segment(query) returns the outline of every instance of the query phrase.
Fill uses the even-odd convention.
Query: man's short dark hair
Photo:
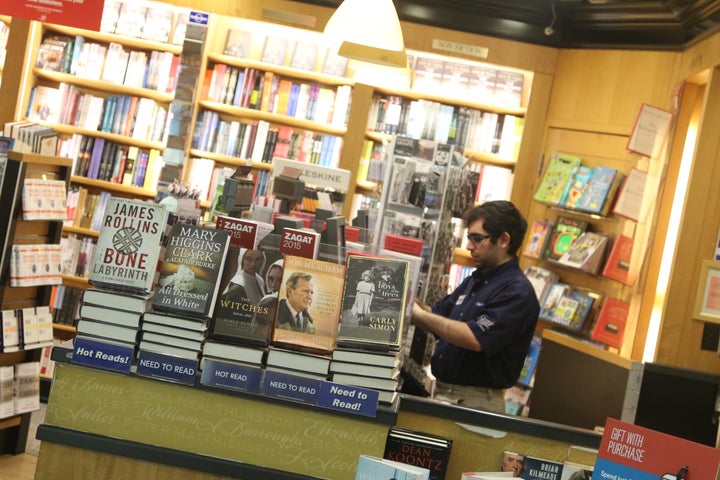
[[[518,209],[510,201],[500,200],[495,201],[491,201],[471,207],[464,213],[463,217],[466,227],[479,220],[483,220],[483,228],[491,237],[491,242],[496,242],[499,237],[506,231],[510,237],[510,242],[507,249],[508,254],[515,256],[521,245],[527,230],[527,222]]]

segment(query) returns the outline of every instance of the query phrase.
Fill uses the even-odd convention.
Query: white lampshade
[[[325,27],[324,32],[340,55],[351,59],[393,67],[403,68],[407,66],[407,58],[405,53],[403,37],[399,19],[392,0],[344,0],[329,20]]]

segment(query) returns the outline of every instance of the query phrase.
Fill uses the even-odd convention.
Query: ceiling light
[[[324,32],[340,55],[350,59],[392,67],[405,68],[407,64],[403,36],[398,16],[392,0],[344,0],[331,17],[325,27]]]

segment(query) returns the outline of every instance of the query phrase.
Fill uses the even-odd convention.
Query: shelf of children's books
[[[63,228],[63,234],[74,234],[79,235],[84,237],[88,237],[97,238],[99,234],[99,232],[95,230],[68,225],[64,225]]]
[[[527,109],[522,107],[514,107],[492,104],[486,104],[474,102],[467,98],[455,98],[442,92],[437,94],[422,91],[408,90],[398,90],[379,87],[375,87],[375,93],[386,95],[394,95],[416,100],[428,100],[444,104],[469,107],[475,109],[493,113],[513,115],[523,117],[526,115]]]
[[[507,158],[501,157],[495,154],[469,150],[465,150],[464,155],[470,162],[488,164],[497,166],[514,168],[517,162],[517,160],[513,158]]]
[[[84,89],[89,89],[114,94],[147,98],[157,102],[169,104],[174,99],[174,94],[144,88],[124,86],[124,85],[103,80],[92,80],[83,78],[75,75],[53,71],[35,67],[33,70],[34,75],[39,78],[58,83],[63,83],[82,87]]]
[[[202,99],[199,103],[201,108],[248,120],[263,120],[273,124],[279,124],[301,129],[337,136],[343,136],[347,133],[347,128],[337,128],[324,123],[316,122],[292,117],[253,109],[234,106]]]
[[[52,123],[37,121],[36,123],[53,128],[57,132],[62,135],[67,135],[78,134],[87,136],[91,136],[104,139],[116,143],[146,149],[164,150],[165,146],[163,143],[143,140],[134,138],[130,136],[121,135],[78,127],[69,125]]]
[[[254,169],[261,170],[267,170],[272,171],[273,167],[272,163],[258,162],[253,162],[249,163],[246,159],[201,150],[191,149],[189,155],[193,157],[203,158],[213,160],[226,166],[234,167],[245,166],[250,166]]]
[[[82,289],[86,289],[90,287],[90,284],[87,278],[82,277],[73,275],[68,275],[62,274],[62,284],[67,287],[70,287]]]
[[[182,45],[177,45],[149,40],[108,33],[82,29],[54,24],[44,24],[44,30],[74,37],[79,36],[101,42],[112,43],[110,42],[118,43],[125,46],[145,50],[152,50],[170,52],[179,56],[182,52]]]
[[[156,191],[134,186],[129,186],[100,180],[90,179],[85,177],[72,175],[71,179],[71,183],[84,185],[89,187],[93,187],[105,190],[113,191],[121,194],[125,196],[144,197],[153,198],[157,195]]]
[[[267,71],[283,76],[291,77],[300,80],[305,80],[318,83],[329,86],[336,86],[345,85],[354,86],[355,82],[348,78],[325,74],[316,71],[304,70],[280,65],[270,64],[255,60],[249,59],[245,59],[219,54],[209,53],[207,56],[209,64],[224,64],[235,67],[254,68],[258,70]]]

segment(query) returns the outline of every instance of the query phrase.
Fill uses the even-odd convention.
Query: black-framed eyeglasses
[[[487,234],[472,233],[468,233],[466,236],[467,240],[475,244],[479,244],[480,243],[486,239],[491,237],[491,235]]]

